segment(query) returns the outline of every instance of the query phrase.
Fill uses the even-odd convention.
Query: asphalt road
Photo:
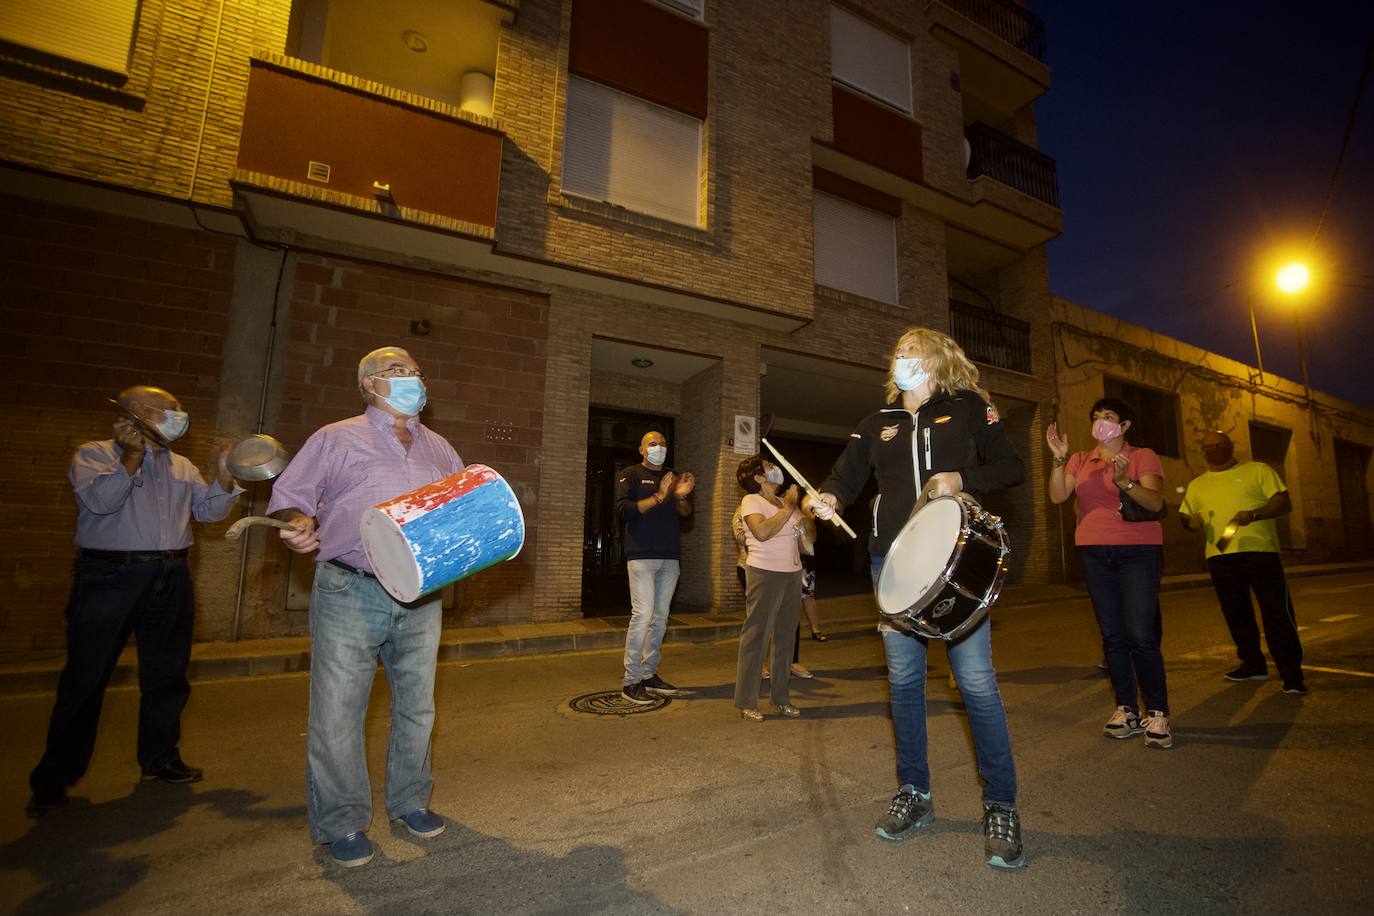
[[[925,834],[899,846],[878,842],[871,831],[896,786],[880,641],[869,626],[836,632],[827,644],[804,641],[802,658],[819,676],[793,690],[804,718],[752,724],[737,719],[731,701],[736,642],[669,648],[661,673],[696,693],[654,713],[615,718],[572,712],[571,697],[618,686],[619,655],[605,652],[441,665],[432,807],[450,819],[448,832],[430,841],[416,841],[386,824],[379,808],[371,833],[381,852],[367,868],[339,870],[306,837],[303,780],[307,682],[301,675],[197,683],[184,723],[183,756],[208,772],[196,786],[138,785],[133,752],[138,693],[128,688],[109,693],[96,758],[67,810],[34,823],[23,816],[27,774],[41,747],[51,695],[0,697],[6,740],[0,744],[0,911],[9,912],[261,913],[1152,913],[1367,913],[1374,884],[1374,572],[1293,580],[1312,692],[1305,699],[1282,694],[1278,681],[1232,685],[1222,679],[1234,656],[1209,589],[1165,594],[1165,640],[1176,746],[1167,753],[1104,738],[1100,727],[1113,709],[1088,604],[1076,599],[995,611],[994,655],[1011,721],[1029,866],[1017,872],[995,871],[982,860],[980,792],[961,704],[947,684],[942,650],[933,650],[929,703],[936,820]],[[370,764],[375,778],[384,772],[387,695],[380,677],[369,716]]]

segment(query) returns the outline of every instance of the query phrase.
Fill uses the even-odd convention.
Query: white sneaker
[[[1141,734],[1144,730],[1142,723],[1135,711],[1123,706],[1119,706],[1104,727],[1104,734],[1108,737],[1119,739],[1125,739]]]
[[[1172,747],[1172,738],[1169,720],[1166,715],[1158,711],[1151,710],[1145,718],[1139,721],[1145,732],[1145,743],[1147,747],[1154,747],[1162,749],[1168,749]]]

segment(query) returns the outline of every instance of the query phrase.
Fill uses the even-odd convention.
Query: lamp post
[[[1276,277],[1277,286],[1283,292],[1291,296],[1296,296],[1306,288],[1310,281],[1310,270],[1302,263],[1291,263],[1280,269]],[[1306,402],[1311,402],[1311,396],[1304,340],[1300,313],[1295,315],[1300,365]]]

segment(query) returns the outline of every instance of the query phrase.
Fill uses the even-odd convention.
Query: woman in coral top
[[[1127,522],[1121,514],[1121,500],[1130,499],[1146,510],[1157,511],[1163,507],[1163,473],[1159,459],[1152,449],[1128,445],[1125,435],[1135,419],[1132,407],[1117,398],[1102,398],[1090,410],[1095,449],[1069,454],[1068,438],[1051,422],[1045,435],[1053,457],[1048,497],[1057,505],[1077,496],[1076,548],[1102,636],[1103,648],[1116,698],[1116,709],[1103,730],[1110,738],[1125,739],[1144,733],[1146,747],[1171,748],[1167,686],[1156,613],[1163,562],[1163,532],[1159,521]],[[1144,700],[1145,716],[1138,713],[1137,690]]]

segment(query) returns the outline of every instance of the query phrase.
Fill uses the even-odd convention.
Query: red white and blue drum
[[[495,469],[476,463],[453,475],[364,511],[360,526],[364,548],[379,582],[398,602],[407,603],[486,568],[517,556],[524,543],[525,529],[522,511],[513,490]]]

